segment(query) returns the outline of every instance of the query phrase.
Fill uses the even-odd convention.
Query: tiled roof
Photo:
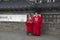
[[[39,6],[37,7],[48,8],[52,7],[52,8],[56,7],[56,8],[60,7],[60,2],[55,2],[57,3],[43,3],[39,4]]]
[[[5,9],[12,8],[10,9],[15,8],[24,8],[35,7],[35,5],[33,5],[29,4],[26,0],[19,0],[21,1],[9,2],[0,2],[0,11],[1,9]],[[56,7],[54,8],[60,8],[60,2],[55,2],[57,3],[41,3],[37,5],[39,8],[47,8],[54,7],[52,8]]]
[[[21,8],[30,7],[31,6],[27,1],[23,0],[19,1],[13,2],[0,2],[0,9],[3,8],[3,9],[8,8]]]

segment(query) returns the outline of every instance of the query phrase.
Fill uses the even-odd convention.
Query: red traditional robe
[[[37,36],[39,36],[41,33],[42,21],[42,20],[41,16],[36,16],[36,14],[33,18],[33,34]]]
[[[33,20],[28,18],[26,22],[26,32],[28,33],[32,33],[33,30],[32,29],[33,23],[32,25]]]

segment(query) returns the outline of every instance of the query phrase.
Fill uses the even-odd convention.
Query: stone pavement
[[[46,35],[36,36],[27,36],[25,32],[18,32],[20,33],[16,32],[0,32],[0,40],[60,40],[58,37],[50,36]]]

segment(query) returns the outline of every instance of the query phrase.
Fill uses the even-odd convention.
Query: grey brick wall
[[[25,23],[21,22],[0,22],[0,31],[4,31],[13,32],[23,32],[24,31],[25,33],[26,26],[25,28]],[[0,12],[2,14],[23,14],[21,13],[26,14],[27,14],[29,13],[25,11],[23,12],[18,12],[20,11],[16,12],[17,11],[11,12],[12,11],[8,12]]]
[[[44,34],[51,35],[60,36],[60,23],[43,23],[42,30],[43,35]]]
[[[25,24],[26,23],[21,23],[9,22],[0,22],[0,31],[7,31],[16,32],[20,32],[21,30],[21,32],[25,31],[25,27],[26,29]]]
[[[50,35],[60,36],[60,20],[59,22],[60,18],[60,12],[47,12],[49,13],[45,12],[47,13],[42,13],[43,24],[42,27],[42,33]]]
[[[54,18],[52,18],[52,22],[49,20],[48,21],[44,21],[44,19],[47,20],[47,19],[45,19],[45,17],[44,18],[42,17],[43,20],[42,30],[41,31],[42,31],[42,34],[47,34],[47,35],[55,35],[55,36],[60,36],[60,22],[58,21],[57,20],[59,20],[59,18],[55,18],[55,19]],[[21,22],[20,23],[19,22],[16,23],[16,22],[0,22],[0,31],[11,31],[11,32],[25,32],[26,29],[26,26],[25,23],[21,23]],[[55,12],[55,13],[46,13],[46,14],[45,13],[42,13],[42,16],[47,15],[48,14],[48,17],[50,14],[55,14],[51,16],[57,15],[58,16],[60,12]],[[56,19],[56,21],[54,21]],[[57,14],[58,14],[58,15]]]

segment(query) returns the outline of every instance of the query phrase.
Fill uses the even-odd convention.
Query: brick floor
[[[20,33],[16,32],[0,32],[0,40],[59,40],[59,38],[57,37],[45,35],[37,36],[27,36],[25,32],[18,32]]]

